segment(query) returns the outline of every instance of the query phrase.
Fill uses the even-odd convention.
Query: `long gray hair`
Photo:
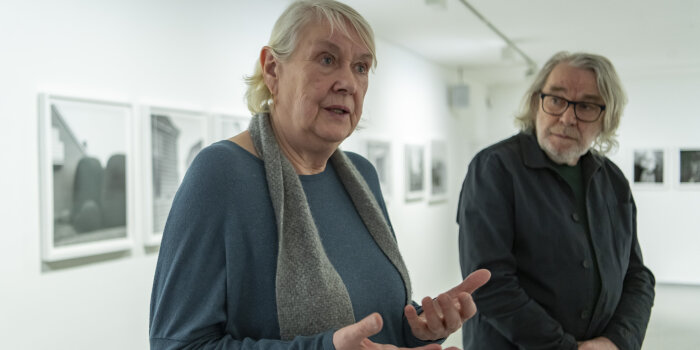
[[[597,149],[602,155],[618,147],[616,130],[619,126],[622,114],[627,101],[626,95],[613,65],[608,59],[602,56],[588,53],[580,53],[558,52],[541,69],[530,87],[527,91],[522,101],[520,111],[516,118],[516,123],[522,131],[530,132],[534,130],[537,111],[539,104],[539,95],[545,84],[550,74],[558,64],[563,63],[579,68],[592,70],[596,76],[598,90],[605,103],[606,107],[603,117],[602,131],[593,144],[593,148]]]

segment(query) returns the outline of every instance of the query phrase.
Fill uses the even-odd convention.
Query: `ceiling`
[[[540,67],[557,51],[584,51],[601,54],[611,59],[621,74],[638,74],[646,72],[687,71],[700,71],[700,0],[694,0],[504,0],[343,0],[362,14],[371,24],[377,37],[406,49],[444,67],[463,70],[465,75],[489,85],[524,79],[528,65],[523,58],[513,51],[503,52],[507,44],[462,2],[465,1],[472,6],[489,22],[507,37]]]

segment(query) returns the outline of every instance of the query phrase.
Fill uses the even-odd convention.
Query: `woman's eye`
[[[321,63],[324,65],[329,65],[333,63],[334,62],[334,58],[332,56],[328,55],[323,55],[321,59]]]
[[[368,65],[364,63],[360,63],[356,65],[356,70],[357,72],[362,74],[366,74],[368,70]]]

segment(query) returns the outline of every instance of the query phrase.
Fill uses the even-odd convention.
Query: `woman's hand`
[[[445,338],[460,328],[464,322],[470,318],[476,313],[477,309],[472,299],[471,295],[475,290],[483,285],[489,280],[491,275],[489,271],[484,269],[480,269],[471,273],[465,280],[455,287],[433,299],[426,297],[422,300],[422,304],[423,312],[418,316],[416,309],[411,305],[405,306],[405,314],[414,336],[421,340],[428,341]]]
[[[373,313],[356,323],[342,328],[335,332],[333,336],[333,344],[337,350],[356,350],[360,349],[383,350],[389,350],[408,349],[406,348],[399,348],[395,346],[375,343],[367,338],[378,333],[382,328],[383,322],[381,316],[377,313]],[[414,349],[429,350],[439,350],[443,348],[438,344],[430,344]]]

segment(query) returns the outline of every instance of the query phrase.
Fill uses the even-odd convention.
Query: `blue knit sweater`
[[[278,239],[274,213],[270,200],[262,161],[230,141],[220,141],[204,149],[191,165],[175,198],[164,232],[157,265],[151,299],[150,340],[152,349],[196,348],[201,349],[333,349],[332,340],[333,330],[284,342],[280,340],[276,306],[275,285]],[[371,338],[374,342],[412,347],[426,344],[413,336],[403,314],[405,289],[399,273],[375,243],[354,207],[330,162],[323,173],[300,177],[315,222],[318,228],[325,251],[347,287],[357,321],[373,312],[380,312],[384,321],[383,331]],[[354,153],[347,153],[375,195],[388,221],[388,217],[375,170],[367,160]]]

